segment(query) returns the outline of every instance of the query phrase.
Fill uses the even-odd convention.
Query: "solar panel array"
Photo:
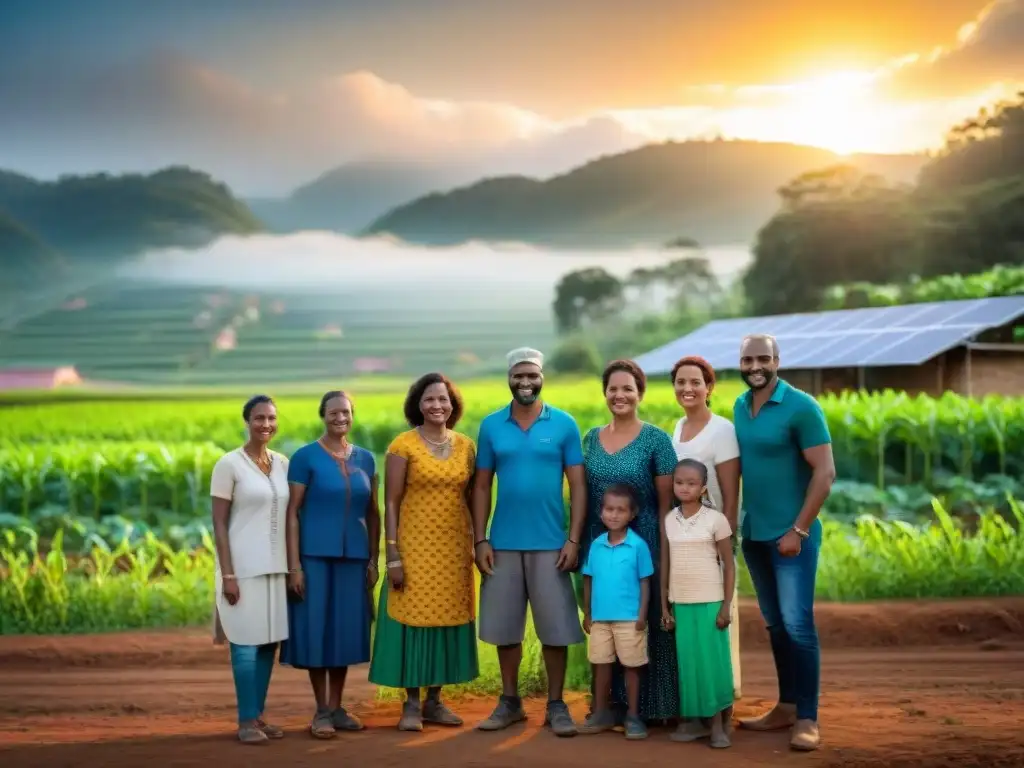
[[[734,319],[714,321],[683,337],[638,357],[636,361],[649,375],[668,372],[677,359],[686,355],[701,355],[718,370],[737,370],[741,340],[750,333],[763,333],[775,336],[781,348],[780,367],[791,369],[812,369],[901,366],[918,365],[971,339],[981,332],[1005,325],[1024,315],[1024,295],[966,300],[925,303],[898,306]]]

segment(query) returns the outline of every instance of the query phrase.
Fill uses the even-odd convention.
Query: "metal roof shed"
[[[636,362],[650,375],[666,374],[681,356],[693,354],[705,357],[718,371],[738,370],[740,342],[748,333],[766,333],[775,336],[781,346],[780,365],[789,381],[816,393],[846,389],[899,389],[937,394],[949,390],[972,396],[987,394],[1024,395],[1024,348],[1014,327],[1024,316],[1024,295],[978,299],[713,321],[677,340],[637,357]]]

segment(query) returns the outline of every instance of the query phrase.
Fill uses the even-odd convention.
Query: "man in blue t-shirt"
[[[518,691],[518,678],[528,603],[538,638],[542,644],[549,691],[545,723],[559,736],[575,736],[577,728],[562,697],[568,646],[584,640],[570,572],[577,564],[579,543],[586,507],[586,489],[580,431],[572,416],[541,401],[543,381],[543,354],[524,347],[508,354],[508,379],[513,402],[485,418],[480,426],[472,501],[476,563],[482,575],[479,624],[480,639],[497,647],[504,691],[491,715],[477,726],[482,730],[500,730],[526,718]],[[570,489],[570,525],[567,533],[563,501],[563,482],[567,477]],[[491,511],[493,477],[498,476],[497,498],[489,533],[487,526]]]
[[[830,433],[821,407],[813,397],[777,377],[780,362],[778,342],[768,335],[750,335],[741,343],[740,372],[749,389],[734,404],[734,422],[740,453],[744,516],[741,526],[742,549],[769,634],[778,679],[779,701],[773,710],[758,718],[741,721],[742,728],[760,731],[791,729],[791,748],[806,751],[817,749],[820,739],[817,716],[820,681],[820,647],[813,614],[816,575],[822,532],[818,515],[831,490],[835,475]]]

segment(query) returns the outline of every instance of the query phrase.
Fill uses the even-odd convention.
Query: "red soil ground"
[[[325,742],[313,740],[305,730],[310,713],[310,695],[304,674],[278,666],[271,689],[267,718],[287,728],[286,739],[257,748],[240,745],[233,738],[234,696],[225,650],[212,646],[205,632],[150,632],[91,636],[0,638],[0,766],[84,766],[333,766],[355,762],[383,767],[408,764],[430,768],[485,764],[490,768],[562,768],[571,764],[617,768],[684,761],[688,768],[737,765],[762,766],[798,765],[893,768],[1000,768],[1024,764],[1024,603],[1024,599],[841,605],[819,604],[818,617],[823,644],[822,749],[809,755],[789,752],[786,734],[734,733],[734,748],[718,753],[701,744],[679,745],[656,729],[646,742],[628,743],[617,733],[561,740],[541,729],[543,702],[528,702],[529,722],[502,733],[478,733],[470,727],[489,712],[491,700],[462,699],[451,704],[468,722],[464,728],[403,735],[395,730],[398,705],[377,703],[363,668],[352,672],[345,703],[367,723],[367,730]],[[776,689],[764,631],[754,606],[746,601],[741,608],[744,698],[736,707],[741,717],[771,705]],[[577,717],[582,717],[587,704],[577,695],[570,701]]]

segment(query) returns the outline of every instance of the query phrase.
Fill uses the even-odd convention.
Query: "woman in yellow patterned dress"
[[[473,569],[472,528],[467,496],[475,468],[475,445],[471,439],[452,430],[464,411],[461,397],[452,382],[440,373],[425,374],[410,387],[403,412],[412,429],[397,436],[387,450],[385,476],[385,524],[387,579],[381,590],[369,680],[377,685],[405,689],[407,697],[398,726],[401,731],[421,731],[424,723],[456,727],[463,722],[441,701],[441,686],[470,682],[479,674],[475,625],[475,586]],[[427,688],[426,699],[421,701],[421,688]]]

